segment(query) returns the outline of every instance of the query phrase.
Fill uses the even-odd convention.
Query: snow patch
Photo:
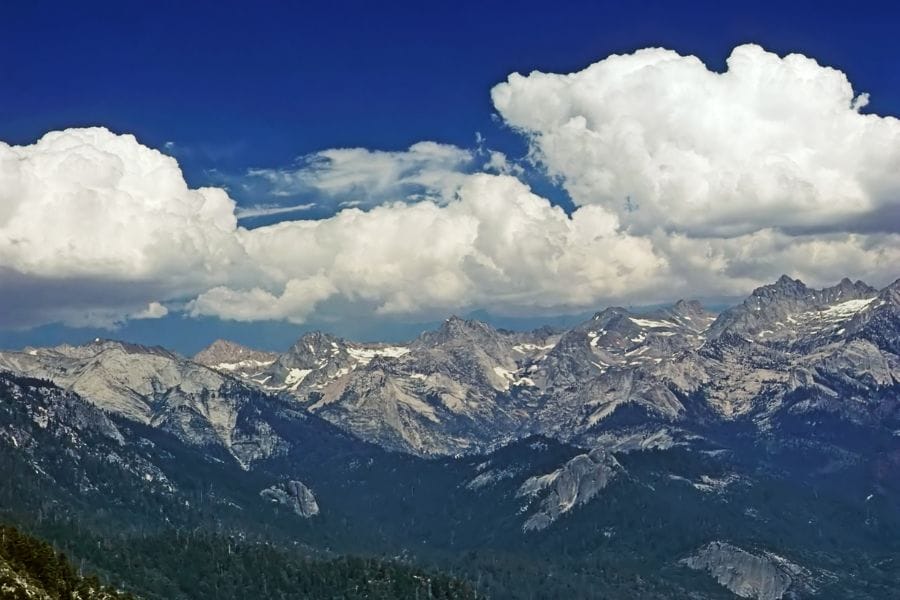
[[[876,299],[874,297],[866,299],[856,299],[843,302],[832,306],[819,312],[819,316],[825,317],[830,320],[846,320],[865,308]]]
[[[371,360],[377,356],[381,356],[389,358],[398,358],[410,352],[409,348],[405,346],[369,347],[354,347],[352,346],[347,348],[348,353],[357,361],[364,364],[368,364]]]
[[[635,318],[628,318],[635,324],[641,327],[652,328],[670,328],[674,327],[674,324],[664,321],[654,320]]]
[[[521,343],[513,346],[513,350],[521,353],[526,354],[533,352],[537,352],[554,348],[554,344],[543,345],[539,345],[530,343]]]
[[[211,367],[217,370],[233,371],[245,368],[263,368],[271,365],[276,361],[273,359],[271,360],[247,360],[231,363],[220,363]]]
[[[292,368],[285,379],[285,386],[292,387],[295,389],[300,385],[307,375],[313,371],[310,369],[302,369]]]

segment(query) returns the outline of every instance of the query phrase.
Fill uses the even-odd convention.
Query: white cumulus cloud
[[[695,236],[730,237],[770,228],[794,231],[900,230],[900,120],[859,113],[869,97],[855,94],[845,74],[796,53],[782,58],[755,45],[735,47],[722,74],[710,70],[697,58],[662,49],[644,49],[633,54],[609,57],[577,73],[513,75],[492,90],[493,101],[503,120],[528,135],[535,158],[560,180],[577,205],[602,205],[620,216],[624,228],[643,235],[659,228]]]
[[[10,146],[0,143],[0,263],[6,268],[33,275],[53,278],[82,277],[114,278],[125,281],[149,281],[164,273],[167,279],[215,279],[219,271],[243,252],[233,234],[236,224],[233,202],[223,190],[215,188],[189,189],[175,160],[140,144],[130,135],[117,136],[102,128],[50,132],[32,146]]]
[[[145,308],[135,313],[131,314],[128,318],[137,320],[158,319],[166,316],[169,312],[167,308],[159,302],[154,301],[149,303]]]
[[[175,159],[141,145],[131,135],[114,135],[103,128],[52,131],[30,146],[10,146],[0,142],[0,290],[0,323],[21,326],[54,320],[83,324],[109,324],[147,308],[147,304],[183,294],[197,293],[228,278],[231,266],[243,260],[244,250],[235,236],[234,203],[221,188],[189,189]]]
[[[287,222],[239,233],[252,262],[265,266],[266,285],[241,290],[219,287],[201,295],[191,306],[194,315],[221,315],[241,321],[260,317],[304,320],[322,302],[335,297],[361,303],[382,314],[417,314],[489,305],[505,311],[588,306],[598,297],[624,297],[629,293],[648,293],[665,261],[654,255],[649,241],[619,233],[616,217],[599,208],[587,207],[569,216],[510,175],[468,174],[455,200],[442,204],[431,202],[385,204],[367,211],[349,208],[326,220]]]
[[[277,318],[299,323],[317,317],[435,316],[478,308],[509,314],[536,314],[595,308],[608,303],[661,301],[682,297],[739,295],[786,272],[816,285],[834,282],[846,275],[880,285],[896,278],[900,255],[900,129],[897,119],[860,113],[867,97],[855,94],[845,75],[797,55],[780,58],[753,45],[734,50],[724,73],[711,72],[697,59],[658,49],[610,57],[578,73],[514,75],[492,90],[499,115],[528,137],[533,158],[569,192],[577,208],[568,214],[521,182],[522,167],[479,145],[475,151],[425,141],[399,153],[356,148],[324,150],[289,168],[254,172],[284,198],[310,194],[343,208],[325,218],[303,218],[309,202],[239,208],[223,188],[189,188],[175,159],[140,144],[134,137],[96,128],[52,132],[29,146],[0,146],[0,327],[25,327],[58,320],[73,325],[113,325],[127,319],[161,318],[173,311],[245,321]],[[249,216],[284,216],[280,223],[248,229],[237,220]]]

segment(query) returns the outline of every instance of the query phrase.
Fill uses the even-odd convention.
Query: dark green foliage
[[[368,558],[313,559],[294,550],[199,532],[170,531],[163,534],[140,538],[92,537],[72,526],[68,531],[70,549],[122,582],[122,586],[140,593],[143,598],[165,600],[238,600],[254,597],[273,599],[301,598],[353,600],[358,599],[385,600],[413,598],[441,600],[474,600],[478,597],[468,583],[394,562]],[[113,591],[100,585],[96,577],[80,578],[63,554],[55,552],[51,546],[21,533],[13,527],[0,527],[0,557],[52,598],[66,600],[73,598],[73,593],[80,592],[82,599],[128,600],[132,595]],[[98,595],[103,590],[108,596]]]
[[[134,598],[131,594],[119,592],[111,588],[103,586],[95,576],[84,577],[78,574],[64,554],[56,552],[52,546],[23,533],[13,527],[0,525],[0,598],[7,600],[24,600],[40,594],[55,600],[90,600],[94,599],[115,600],[130,600]]]
[[[134,582],[148,598],[206,600],[221,600],[257,597],[270,599],[291,598],[342,599],[397,599],[401,598],[474,599],[476,595],[468,585],[442,575],[433,575],[412,567],[374,559],[342,558],[327,560],[311,559],[291,550],[263,543],[253,543],[201,533],[187,534],[175,532],[133,541],[129,544],[117,546],[111,554],[112,561],[128,565]]]

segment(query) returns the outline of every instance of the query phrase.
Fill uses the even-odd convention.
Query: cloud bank
[[[191,305],[192,314],[221,316],[232,319],[281,318],[302,322],[321,302],[336,297],[356,302],[381,314],[441,314],[464,307],[491,306],[514,312],[588,306],[603,294],[621,297],[630,292],[644,293],[660,266],[648,240],[620,234],[615,216],[595,207],[586,207],[570,217],[512,176],[477,174],[467,176],[453,200],[443,205],[432,201],[387,204],[365,211],[350,208],[324,220],[283,222],[273,226],[237,232],[253,264],[265,265],[267,283],[243,291],[222,285],[202,294]]]
[[[882,284],[897,277],[900,247],[900,120],[860,112],[868,97],[854,92],[845,74],[796,54],[782,58],[751,45],[735,48],[724,73],[711,72],[698,59],[655,48],[607,58],[575,74],[514,74],[491,91],[501,119],[528,138],[532,160],[560,183],[577,206],[570,214],[531,191],[502,154],[423,141],[400,153],[355,148],[324,150],[287,169],[253,171],[280,197],[313,194],[340,207],[332,217],[303,220],[304,205],[239,208],[222,188],[189,189],[174,158],[101,128],[51,132],[32,145],[0,147],[0,327],[23,327],[56,321],[83,326],[162,317],[173,311],[247,321],[278,318],[300,323],[322,313],[422,317],[480,308],[506,314],[539,314],[591,308],[613,302],[654,302],[676,297],[741,294],[786,272],[818,285],[849,275]],[[252,229],[240,226],[238,216],[284,214],[286,221]]]

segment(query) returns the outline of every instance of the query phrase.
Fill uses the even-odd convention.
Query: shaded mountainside
[[[166,544],[182,547],[198,539],[198,552],[214,562],[202,572],[204,590],[241,589],[248,581],[230,572],[229,539],[252,549],[315,561],[346,554],[400,559],[452,574],[493,598],[561,597],[604,598],[725,598],[714,574],[688,568],[680,561],[721,540],[759,556],[768,551],[808,570],[821,598],[881,598],[897,585],[895,558],[900,552],[900,515],[897,510],[898,448],[891,439],[873,440],[842,453],[840,464],[805,446],[770,457],[740,430],[722,432],[721,439],[662,449],[607,453],[531,436],[485,455],[426,460],[364,444],[317,418],[272,420],[279,435],[294,441],[291,450],[243,468],[230,453],[194,446],[167,432],[106,415],[87,402],[48,383],[6,376],[0,442],[0,467],[9,476],[0,490],[0,507],[8,519],[28,525],[111,582],[149,597],[191,597],[187,556],[170,560]],[[300,482],[314,496],[319,512],[312,516],[299,509],[303,490],[289,482]],[[274,502],[266,491],[274,488],[288,494],[287,502]],[[809,456],[825,461],[822,469],[808,469]],[[833,447],[850,448],[851,444],[835,436]],[[147,575],[146,583],[134,581],[134,572]],[[149,571],[132,568],[151,560]]]

